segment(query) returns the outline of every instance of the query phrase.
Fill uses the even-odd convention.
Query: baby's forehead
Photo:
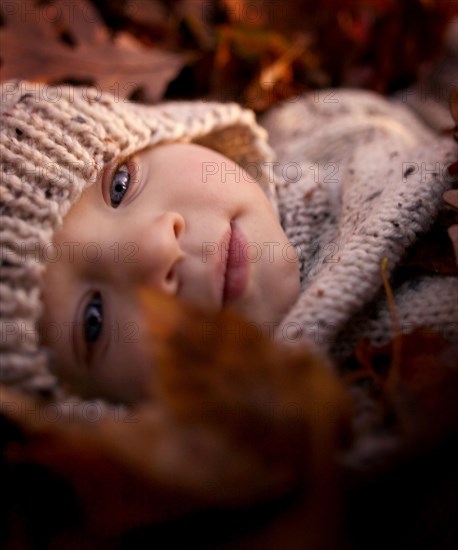
[[[245,167],[228,156],[223,152],[197,142],[188,142],[184,143],[171,143],[145,148],[132,157],[141,161],[150,160],[152,169],[160,166],[168,170],[180,169],[198,176],[206,183],[211,178],[225,182],[232,178],[239,181],[255,183],[261,186],[259,179],[263,173],[268,163],[250,162]]]
[[[224,183],[231,180],[242,181],[259,184],[255,178],[239,164],[221,152],[195,142],[185,142],[181,143],[168,143],[147,147],[133,154],[130,159],[135,167],[152,177],[167,175],[174,175],[178,179],[188,176],[205,184],[212,182],[220,181]],[[253,174],[260,173],[262,169],[256,165]],[[195,188],[196,192],[204,192],[204,186]],[[112,166],[116,165],[115,161]]]
[[[204,159],[209,157],[224,160],[228,162],[235,162],[225,154],[206,145],[201,144],[197,141],[189,141],[184,142],[163,143],[156,145],[150,145],[140,150],[135,152],[133,156],[138,157],[150,153],[154,153],[155,155],[166,154],[172,155],[176,157],[191,161],[196,159],[199,160]]]

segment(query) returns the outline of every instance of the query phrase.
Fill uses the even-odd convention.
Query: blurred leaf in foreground
[[[24,467],[38,466],[65,483],[68,500],[60,500],[60,511],[66,508],[72,524],[63,534],[77,529],[85,537],[114,537],[147,523],[161,524],[204,510],[237,511],[283,499],[294,503],[294,514],[287,505],[264,529],[260,539],[278,544],[286,537],[301,537],[315,547],[317,542],[337,537],[337,529],[328,529],[339,517],[340,489],[334,455],[347,426],[347,402],[343,389],[324,358],[307,349],[288,352],[277,347],[266,337],[252,333],[252,326],[230,310],[216,317],[155,294],[142,293],[150,324],[152,354],[155,360],[150,383],[154,385],[151,399],[125,410],[124,415],[110,408],[95,423],[86,415],[61,415],[50,422],[50,404],[40,403],[2,388],[2,411],[11,427],[2,431],[4,452],[10,480],[4,491],[12,526],[33,520],[16,487]],[[51,515],[38,530],[55,542],[63,536]],[[237,326],[242,337],[230,337]],[[49,484],[51,502],[60,495],[52,495],[53,484]],[[223,531],[216,536],[229,536]]]

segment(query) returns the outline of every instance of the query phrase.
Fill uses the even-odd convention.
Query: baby
[[[91,392],[116,401],[133,402],[146,398],[145,384],[151,364],[147,346],[146,321],[136,289],[145,287],[216,312],[230,306],[285,345],[312,341],[336,362],[347,356],[360,338],[367,337],[375,344],[389,340],[393,334],[380,271],[383,259],[388,259],[387,275],[392,275],[401,330],[408,333],[416,326],[431,326],[451,340],[457,337],[457,290],[455,277],[426,275],[398,281],[394,269],[408,250],[431,226],[443,207],[442,193],[453,185],[447,169],[456,156],[454,140],[436,135],[405,109],[368,92],[343,90],[310,95],[276,109],[264,119],[276,156],[267,142],[267,131],[257,124],[252,112],[235,104],[178,101],[149,107],[119,100],[92,88],[52,87],[24,82],[7,82],[2,85],[1,176],[2,324],[0,381],[27,390],[44,391],[52,386],[49,349],[54,350],[56,374]]]
[[[147,324],[135,289],[140,285],[193,303],[215,313],[230,305],[258,323],[278,323],[296,299],[299,291],[299,274],[297,258],[290,259],[267,249],[272,243],[285,247],[288,242],[271,205],[258,184],[226,157],[201,145],[174,143],[144,149],[125,160],[106,167],[94,185],[86,189],[67,215],[61,228],[54,236],[55,249],[49,248],[50,254],[58,254],[58,261],[48,262],[44,285],[45,314],[42,320],[44,343],[52,343],[54,326],[69,326],[74,323],[74,346],[64,337],[53,342],[61,364],[76,373],[81,371],[97,381],[97,385],[116,397],[135,399],[142,396],[151,362],[147,336],[143,331]],[[202,172],[206,165],[212,168],[210,176]],[[222,169],[227,171],[224,182],[221,176]],[[255,255],[248,248],[252,242]]]
[[[257,125],[252,113],[233,104],[179,103],[154,107],[144,107],[116,100],[93,89],[55,88],[24,82],[6,82],[2,89],[2,381],[27,386],[46,385],[44,348],[54,349],[58,374],[82,387],[116,400],[135,401],[144,397],[146,376],[152,364],[148,351],[147,325],[136,290],[143,286],[192,303],[214,313],[229,305],[261,325],[279,323],[299,294],[299,271],[295,248],[289,245],[289,254],[275,253],[274,245],[284,251],[289,244],[270,199],[274,181],[271,168],[272,153],[266,142],[266,132]]]

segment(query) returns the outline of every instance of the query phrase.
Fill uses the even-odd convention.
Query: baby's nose
[[[183,258],[184,254],[180,247],[179,238],[185,227],[185,222],[182,216],[175,212],[165,212],[155,217],[137,228],[135,241],[132,245],[135,251],[131,264],[130,282],[134,279],[142,284],[169,295],[175,295],[180,285],[180,279],[177,268],[178,261]]]

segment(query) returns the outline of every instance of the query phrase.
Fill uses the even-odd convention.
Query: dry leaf
[[[39,465],[65,481],[73,498],[61,506],[77,507],[76,523],[83,532],[115,537],[141,524],[166,522],[190,513],[209,509],[230,510],[243,509],[300,494],[301,518],[293,513],[294,527],[283,516],[264,527],[270,541],[285,537],[285,525],[297,537],[299,532],[304,540],[327,539],[336,535],[332,529],[328,535],[326,529],[338,515],[339,490],[334,454],[346,423],[346,399],[337,378],[331,374],[325,360],[306,349],[289,353],[276,347],[266,338],[230,340],[215,338],[202,344],[202,327],[212,323],[211,330],[232,331],[237,322],[243,334],[248,325],[230,310],[217,318],[180,305],[163,296],[148,293],[143,299],[150,316],[152,348],[156,363],[154,398],[128,410],[127,420],[109,411],[97,423],[84,418],[60,417],[53,422],[47,420],[46,408],[49,404],[35,402],[2,387],[1,394],[3,414],[21,435],[4,440],[4,455],[11,470],[30,464]],[[157,336],[168,339],[167,346],[153,341]]]
[[[458,268],[458,225],[453,225],[448,228],[448,234],[453,246],[455,258],[455,262]]]
[[[427,234],[426,234],[413,245],[397,267],[394,276],[394,284],[398,285],[407,279],[421,275],[443,275],[445,276],[458,275],[458,267],[455,261],[453,247],[447,232],[451,224],[451,219],[446,220],[444,215],[444,221],[438,220],[433,226]]]
[[[127,33],[119,33],[112,39],[99,16],[89,1],[40,3],[33,0],[11,0],[4,8],[4,24],[0,29],[0,39],[2,43],[1,80],[19,78],[56,83],[67,81],[89,83],[98,86],[100,90],[110,92],[121,100],[139,92],[145,102],[156,102],[162,99],[167,85],[177,74],[188,58],[183,55],[144,47]]]
[[[444,201],[448,204],[458,212],[458,189],[451,189],[445,192],[444,191],[443,197]]]
[[[456,127],[455,130],[455,137],[458,141],[458,88],[456,87],[451,90],[449,99],[449,103],[450,111],[455,122]]]
[[[396,414],[397,429],[403,430],[405,439],[421,436],[438,439],[445,431],[458,428],[458,370],[456,369],[457,345],[447,340],[432,330],[419,328],[410,333],[395,336],[393,340],[382,346],[373,346],[366,340],[361,341],[356,348],[354,354],[347,364],[352,364],[353,368],[345,375],[349,385],[358,384],[361,379],[366,378],[371,379],[379,388],[379,401],[388,400]]]
[[[456,223],[449,226],[447,230],[448,235],[452,244],[455,258],[455,263],[458,268],[458,224]],[[443,200],[458,213],[458,189],[450,189],[443,194]],[[455,173],[458,169],[458,161],[451,165],[455,167]],[[458,89],[457,91],[457,102],[458,100]],[[449,172],[452,173],[452,172],[449,166]]]

